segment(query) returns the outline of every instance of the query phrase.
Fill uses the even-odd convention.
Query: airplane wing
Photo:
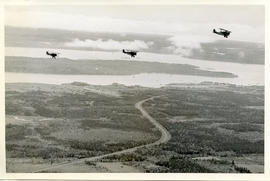
[[[221,28],[218,29],[228,32],[232,32],[231,31]]]
[[[126,52],[133,53],[137,53],[139,51],[131,50],[125,50]]]
[[[48,50],[48,53],[58,54],[62,54],[61,53],[52,51],[50,53]]]

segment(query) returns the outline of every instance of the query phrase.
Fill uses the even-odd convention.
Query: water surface
[[[47,83],[56,84],[67,83],[76,81],[85,82],[96,85],[108,85],[114,83],[118,83],[126,85],[137,85],[149,87],[159,87],[173,83],[199,83],[205,81],[224,83],[228,83],[240,85],[264,85],[264,65],[244,64],[226,62],[210,61],[184,58],[178,55],[173,55],[149,53],[139,52],[137,58],[132,58],[119,52],[90,51],[72,50],[53,50],[61,53],[59,57],[72,59],[77,60],[75,59],[100,60],[113,60],[136,61],[156,62],[178,64],[187,64],[194,65],[204,70],[233,73],[239,77],[235,78],[221,78],[197,76],[182,75],[160,74],[155,73],[151,74],[146,73],[142,74],[123,76],[91,75],[60,75],[48,74],[14,73],[6,72],[6,82],[26,82]],[[40,48],[5,47],[5,56],[19,56],[30,57],[49,58],[46,54],[47,49]]]

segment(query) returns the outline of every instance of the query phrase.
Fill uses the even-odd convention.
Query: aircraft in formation
[[[228,38],[228,37],[231,33],[231,31],[221,28],[219,28],[220,31],[215,30],[217,29],[213,29],[213,33],[223,36],[226,38]],[[135,57],[137,55],[138,51],[132,50],[122,49],[122,51],[123,53],[131,56],[131,57]],[[57,57],[59,53],[54,53],[56,52],[49,53],[51,52],[46,51],[46,54],[50,56],[52,57],[50,58],[56,59],[56,57]]]
[[[59,56],[57,55],[61,53],[57,53],[53,52],[51,53],[47,51],[46,52],[47,55],[51,56],[51,58],[56,59],[56,57]]]
[[[219,27],[220,31],[215,31],[217,30],[213,29],[213,33],[224,36],[226,38],[228,38],[229,34],[230,36],[231,31],[221,28],[220,29]]]
[[[138,51],[130,50],[124,49],[121,51],[125,54],[127,54],[131,56],[131,57],[135,57],[136,56]]]

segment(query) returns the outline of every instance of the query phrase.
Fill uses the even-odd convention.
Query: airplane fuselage
[[[213,28],[213,33],[223,36],[226,38],[228,38],[228,37],[230,34],[230,32],[225,32],[227,31],[222,32],[219,32],[214,29]]]
[[[46,54],[50,56],[55,59],[56,59],[57,55],[56,53],[49,53],[47,50]]]
[[[131,57],[135,57],[137,54],[137,52],[129,51],[125,51],[123,48],[123,53],[130,55]]]

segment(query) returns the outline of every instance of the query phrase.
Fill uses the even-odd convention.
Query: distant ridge
[[[264,64],[265,54],[265,48],[264,44],[260,43],[247,42],[241,41],[224,40],[220,40],[218,41],[206,43],[201,43],[201,48],[192,49],[191,53],[188,57],[187,55],[186,57],[194,59],[200,59],[218,61],[229,62],[233,62],[247,64]]]
[[[90,47],[69,47],[64,44],[73,41],[74,39],[85,40],[89,39],[94,40],[103,39],[101,40],[129,41],[138,40],[146,42],[154,42],[145,51],[147,52],[163,54],[177,54],[173,48],[167,48],[170,47],[178,48],[169,40],[170,35],[142,34],[129,33],[123,34],[119,33],[99,32],[95,32],[75,31],[54,29],[36,28],[28,28],[5,26],[5,46],[10,47],[32,47],[39,48],[62,49],[66,49],[96,51],[105,51],[107,50]],[[264,43],[258,43],[239,41],[228,39],[205,43],[200,43],[200,48],[193,48],[185,47],[189,53],[186,58],[206,60],[247,64],[264,64],[265,54],[265,47]]]

